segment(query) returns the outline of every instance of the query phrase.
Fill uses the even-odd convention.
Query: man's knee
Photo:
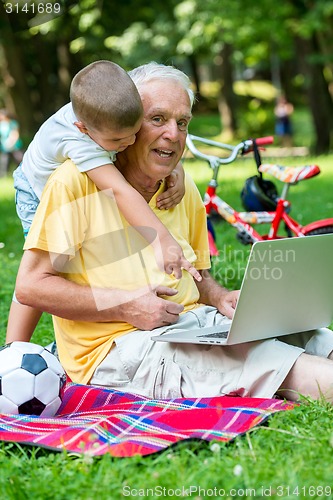
[[[286,398],[294,401],[299,399],[300,395],[308,396],[314,399],[324,398],[329,401],[333,402],[333,360],[303,353],[297,359],[284,381],[281,385],[279,390],[279,394]]]

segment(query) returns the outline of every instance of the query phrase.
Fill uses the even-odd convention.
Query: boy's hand
[[[185,193],[185,189],[184,178],[185,174],[181,163],[179,162],[176,167],[166,179],[166,183],[167,189],[163,193],[158,196],[157,201],[157,208],[162,209],[168,209],[173,207],[180,203]]]
[[[180,268],[178,267],[174,267],[173,269],[173,273],[175,277],[175,278],[180,279],[182,276],[182,269],[183,269],[189,272],[195,279],[196,280],[200,282],[202,280],[202,276],[201,275],[193,265],[183,256],[182,256],[181,260],[181,264]]]
[[[161,241],[162,252],[163,254],[164,269],[167,274],[172,274],[176,279],[180,279],[182,276],[182,270],[185,270],[191,274],[196,280],[200,282],[202,278],[201,274],[197,270],[185,257],[182,250],[181,246],[169,235]]]

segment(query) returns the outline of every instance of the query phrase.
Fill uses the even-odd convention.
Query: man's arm
[[[202,276],[202,281],[196,283],[200,293],[200,302],[209,305],[215,306],[221,313],[229,318],[232,318],[234,313],[239,293],[239,290],[230,291],[218,284],[213,278],[210,274],[208,270],[203,270],[200,272]]]
[[[16,296],[20,303],[63,318],[75,321],[104,322],[115,321],[125,321],[142,330],[149,330],[163,325],[176,323],[184,306],[163,299],[159,295],[173,295],[178,292],[166,287],[158,287],[154,290],[144,289],[136,290],[131,292],[117,289],[95,289],[77,284],[66,279],[57,273],[52,266],[48,252],[33,249],[25,251],[19,269],[16,286]]]

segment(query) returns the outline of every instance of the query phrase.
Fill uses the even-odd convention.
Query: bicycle
[[[206,160],[213,172],[212,177],[208,184],[204,197],[204,203],[206,208],[210,253],[212,257],[219,254],[215,241],[215,232],[211,220],[211,215],[215,213],[234,227],[237,231],[236,236],[244,245],[253,243],[262,240],[271,240],[283,237],[300,237],[321,234],[333,233],[333,218],[319,220],[303,226],[294,219],[290,217],[291,203],[288,199],[289,188],[303,180],[312,178],[320,173],[320,168],[316,165],[310,165],[298,167],[289,167],[272,164],[261,164],[260,146],[271,144],[274,140],[272,136],[245,140],[234,146],[188,134],[186,142],[187,147],[196,158]],[[216,194],[218,186],[218,176],[221,165],[231,163],[237,159],[238,155],[242,156],[251,152],[254,154],[256,164],[258,172],[256,176],[251,177],[247,180],[242,192],[242,201],[246,211],[239,212]],[[198,149],[194,142],[229,151],[229,156],[223,157],[204,153]],[[285,184],[279,196],[274,183],[263,178],[263,173],[271,175]],[[270,224],[268,233],[262,236],[253,226],[253,224]],[[283,221],[287,236],[278,236],[278,232]]]

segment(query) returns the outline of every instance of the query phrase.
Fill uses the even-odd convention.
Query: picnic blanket
[[[278,411],[293,409],[292,403],[276,399],[245,398],[221,396],[217,397],[190,399],[185,398],[165,400],[154,400],[131,394],[90,386],[67,383],[64,389],[62,403],[55,417],[49,418],[25,415],[8,415],[0,414],[0,440],[39,446],[55,450],[90,454],[95,456],[107,453],[117,457],[128,457],[136,454],[147,455],[160,451],[177,442],[190,439],[229,441],[262,423],[272,414]]]

